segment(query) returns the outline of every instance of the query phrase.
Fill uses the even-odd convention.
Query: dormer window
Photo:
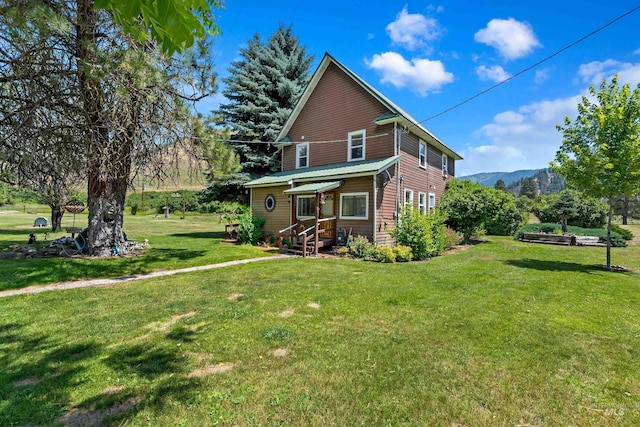
[[[309,142],[305,143],[301,143],[296,146],[296,168],[305,168],[309,167]]]
[[[366,138],[366,130],[363,129],[358,131],[350,132],[348,135],[348,161],[354,161],[365,160]]]
[[[442,153],[442,176],[444,177],[448,177],[448,156],[444,153]]]

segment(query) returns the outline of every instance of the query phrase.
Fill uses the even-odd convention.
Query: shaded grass
[[[147,238],[152,246],[141,256],[124,257],[105,259],[75,258],[55,258],[0,260],[0,267],[3,273],[0,277],[0,290],[17,289],[32,285],[46,284],[88,278],[104,278],[146,273],[157,270],[168,270],[223,262],[269,255],[255,247],[223,244],[224,234],[224,224],[219,224],[217,217],[206,215],[200,216],[187,216],[184,221],[173,217],[169,219],[156,219],[151,216],[126,216],[125,221],[125,230],[129,239],[141,242]],[[51,229],[32,229],[34,215],[18,213],[14,214],[0,214],[0,250],[7,250],[12,244],[27,244],[29,233],[37,233],[38,245],[44,245],[43,233]],[[72,226],[72,216],[66,214],[63,220],[62,229]],[[77,215],[76,225],[86,223],[86,215]],[[64,233],[51,233],[50,240],[67,235]]]
[[[591,268],[605,256],[602,248],[573,248],[518,243],[509,238],[491,238],[490,242],[426,262],[407,264],[381,264],[329,259],[293,259],[231,267],[224,270],[170,277],[105,288],[89,288],[0,299],[0,424],[53,424],[78,407],[103,415],[122,402],[136,402],[121,413],[104,416],[104,425],[422,425],[437,426],[555,425],[631,426],[640,424],[640,356],[640,330],[637,307],[640,302],[640,246],[614,250],[616,261],[635,272],[611,273]],[[207,376],[189,375],[210,366]],[[278,349],[287,349],[285,357],[273,356]]]

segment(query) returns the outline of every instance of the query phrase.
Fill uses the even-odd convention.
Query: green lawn
[[[125,220],[125,230],[129,239],[141,242],[148,238],[151,246],[143,256],[106,259],[58,258],[36,259],[1,260],[0,290],[17,289],[32,285],[46,284],[85,278],[114,277],[151,272],[155,270],[166,270],[224,262],[232,260],[268,256],[269,254],[255,247],[223,244],[224,234],[224,224],[219,224],[218,216],[188,216],[182,221],[177,215],[167,219],[150,216],[134,216],[126,215]],[[9,246],[16,244],[26,244],[30,233],[36,233],[39,244],[43,244],[43,232],[48,230],[30,228],[38,215],[21,213],[0,214],[0,250],[8,250]],[[63,228],[73,226],[73,215],[65,214],[62,224]],[[76,216],[76,225],[87,224],[86,214]],[[61,233],[50,234],[50,240],[67,234]]]
[[[629,273],[608,273],[592,266],[604,263],[604,249],[525,244],[510,239],[491,237],[489,242],[426,262],[406,264],[378,264],[347,260],[298,258],[237,266],[226,269],[122,284],[117,286],[51,292],[0,299],[0,425],[85,425],[89,423],[122,426],[290,425],[337,426],[640,426],[640,245],[613,250],[613,263],[631,268]]]

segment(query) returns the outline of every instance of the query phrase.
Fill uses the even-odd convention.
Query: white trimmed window
[[[427,162],[427,146],[425,142],[421,140],[419,142],[419,166],[423,168],[426,168]]]
[[[425,214],[426,212],[426,194],[422,192],[419,192],[418,201],[418,209],[420,214]]]
[[[305,168],[309,167],[309,142],[305,143],[301,143],[296,146],[296,168]]]
[[[442,173],[443,177],[448,177],[448,156],[444,153],[442,153]]]
[[[297,208],[296,212],[297,214],[297,218],[302,220],[306,219],[315,218],[315,199],[316,199],[314,195],[307,196],[297,196]]]
[[[412,208],[413,208],[413,190],[407,189],[405,189],[405,196],[404,201],[405,209]]]
[[[368,220],[368,208],[369,194],[365,192],[359,193],[342,193],[340,196],[340,219]]]
[[[435,207],[436,197],[434,193],[429,193],[429,211],[432,211]]]
[[[358,131],[350,132],[348,134],[348,161],[352,161],[365,160],[366,142],[366,130],[363,129]]]

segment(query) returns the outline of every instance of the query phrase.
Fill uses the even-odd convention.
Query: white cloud
[[[414,50],[418,48],[423,48],[430,52],[432,48],[426,43],[437,39],[443,34],[443,30],[437,20],[420,14],[409,14],[406,5],[395,18],[397,19],[387,25],[386,30],[393,43],[404,47],[410,50]]]
[[[473,139],[461,153],[465,160],[456,165],[457,172],[460,176],[489,171],[512,171],[522,169],[531,169],[547,167],[549,162],[553,160],[562,140],[562,133],[556,130],[556,125],[564,125],[565,117],[575,118],[577,114],[577,106],[585,95],[594,103],[585,86],[582,91],[575,96],[531,103],[514,110],[505,111],[494,116],[492,122],[483,126],[474,132]],[[640,63],[632,64],[609,59],[601,62],[596,61],[580,66],[577,73],[582,83],[591,84],[595,80],[598,85],[603,78],[610,82],[613,75],[619,74],[619,84],[629,84],[634,88],[640,81]]]
[[[629,84],[634,87],[640,82],[640,63],[635,64],[622,62],[611,59],[603,61],[595,61],[585,64],[579,66],[578,75],[583,83],[593,84],[597,86],[605,79],[609,81],[615,74],[619,74],[619,84]]]
[[[556,125],[563,124],[565,116],[575,117],[577,113],[577,106],[581,99],[581,94],[576,96],[548,101],[536,102],[523,106],[516,110],[511,110],[499,113],[494,118],[492,122],[483,126],[475,132],[473,136],[477,145],[469,145],[461,153],[464,159],[457,167],[459,175],[466,175],[484,171],[512,171],[522,169],[531,169],[547,167],[550,161],[554,159],[562,139],[562,134],[556,130]]]
[[[403,56],[395,52],[386,52],[379,54],[375,54],[370,60],[366,60],[367,66],[378,71],[382,74],[381,83],[390,83],[398,88],[408,87],[412,91],[421,96],[425,96],[430,92],[437,92],[441,86],[450,83],[454,80],[454,75],[446,71],[442,62],[437,60],[419,59],[406,60]]]
[[[517,21],[513,18],[507,19],[493,19],[488,23],[486,28],[479,30],[474,36],[475,41],[481,43],[486,44],[498,50],[501,56],[508,60],[520,58],[525,56],[530,53],[537,47],[541,46],[535,35],[531,26],[526,22]]]
[[[375,38],[375,35],[372,33],[368,33],[366,37],[367,40],[371,40]]]
[[[505,80],[510,77],[510,74],[505,71],[501,66],[497,65],[491,66],[489,67],[482,65],[476,68],[476,74],[479,76],[480,80],[487,81],[493,81],[497,83]]]
[[[636,49],[633,53],[635,55],[640,55],[640,48]]]

